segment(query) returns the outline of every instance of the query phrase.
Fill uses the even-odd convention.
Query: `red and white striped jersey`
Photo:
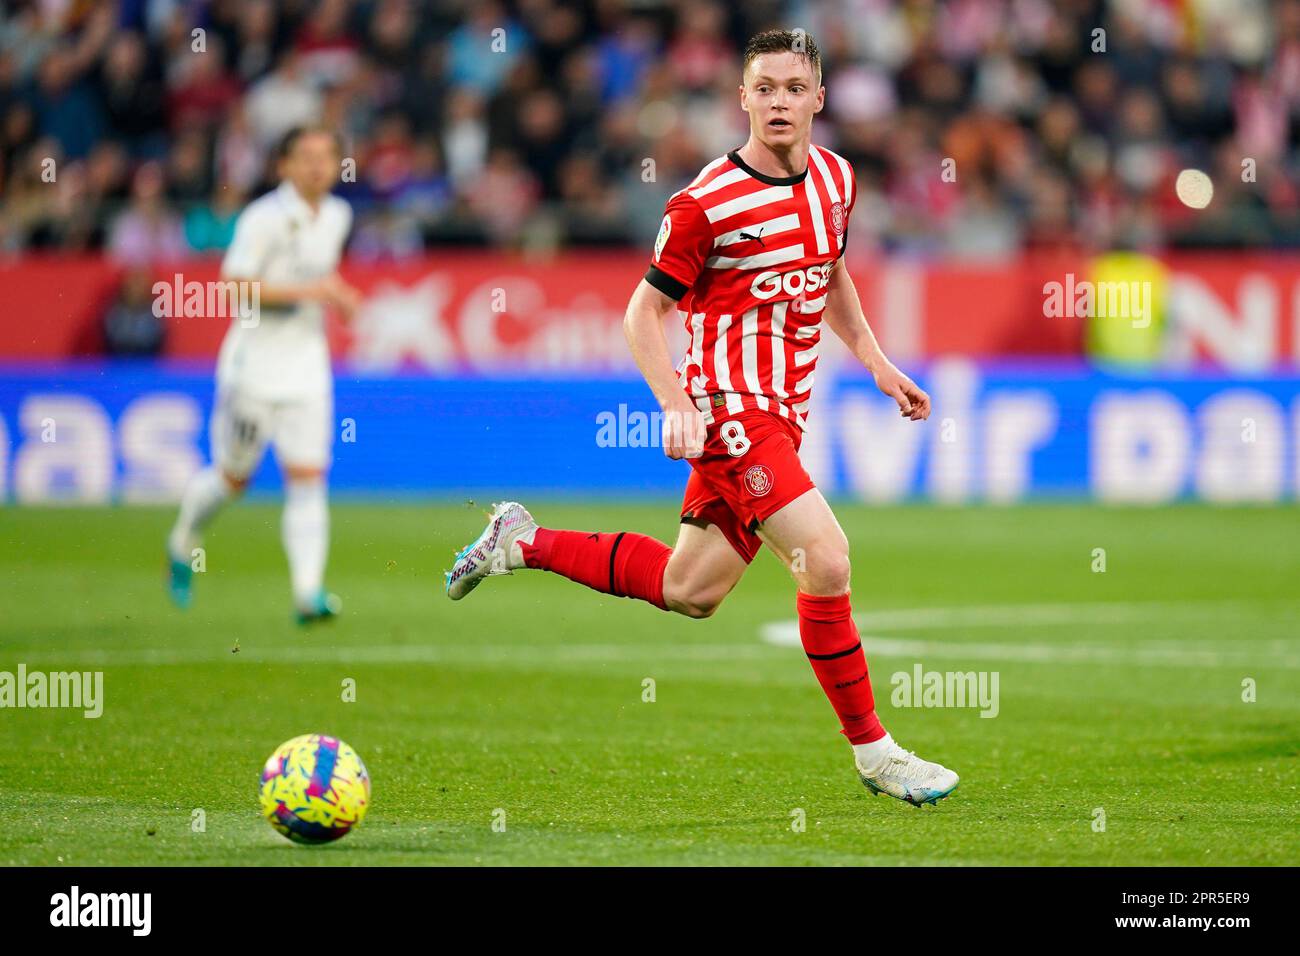
[[[681,384],[711,423],[749,408],[773,412],[804,426],[814,376],[829,274],[844,250],[848,218],[857,195],[851,165],[830,150],[812,145],[807,169],[800,175],[782,178],[763,175],[750,167],[733,151],[707,165],[690,185],[670,198],[645,280],[677,301],[691,342],[678,370]]]

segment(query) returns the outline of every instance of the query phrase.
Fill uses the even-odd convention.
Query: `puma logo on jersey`
[[[757,241],[761,246],[765,248],[762,238],[762,232],[761,228],[757,234],[751,234],[743,230],[739,231],[739,238],[748,240]]]

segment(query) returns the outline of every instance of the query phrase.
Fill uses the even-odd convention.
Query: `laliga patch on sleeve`
[[[659,261],[663,249],[670,235],[671,229],[671,221],[670,216],[665,215],[654,246],[654,260]]]

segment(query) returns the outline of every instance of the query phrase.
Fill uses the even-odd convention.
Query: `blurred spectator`
[[[133,178],[130,201],[127,207],[112,223],[108,240],[108,251],[113,258],[128,265],[145,266],[159,262],[181,258],[187,250],[180,220],[165,202],[165,180],[161,164],[151,161],[141,166]]]
[[[237,218],[248,198],[242,190],[230,184],[223,184],[214,190],[208,202],[194,204],[186,214],[183,226],[185,239],[190,249],[199,254],[222,253],[232,241]]]
[[[357,211],[357,250],[369,255],[407,255],[432,243],[492,242],[508,246],[651,242],[667,199],[711,159],[744,141],[747,121],[738,108],[739,52],[749,34],[769,26],[803,24],[822,45],[827,101],[813,136],[854,163],[861,197],[849,254],[891,249],[921,255],[998,256],[1028,247],[1086,244],[1092,248],[1204,244],[1300,246],[1300,0],[1164,3],[1135,0],[760,0],[740,5],[711,0],[587,0],[458,0],[103,0],[98,3],[11,0],[0,9],[0,239],[5,249],[106,247],[127,259],[223,247],[234,205],[274,185],[273,147],[291,126],[322,119],[340,131],[357,178],[340,184]],[[1217,184],[1214,206],[1194,217],[1170,198],[1174,175],[1185,166],[1207,169]],[[944,159],[955,161],[955,180],[939,176]],[[1245,160],[1254,162],[1254,179],[1241,179]],[[58,180],[41,175],[53,159]]]
[[[151,71],[151,62],[144,38],[136,32],[123,32],[115,35],[105,54],[98,80],[98,88],[112,136],[126,146],[135,156],[158,155],[165,149],[165,97],[160,73]]]
[[[168,197],[171,201],[182,208],[192,203],[204,200],[211,190],[212,177],[210,164],[211,152],[208,147],[209,139],[201,130],[192,130],[179,136],[174,140],[166,162],[166,177]]]
[[[58,35],[55,31],[44,29],[41,23],[41,14],[35,2],[14,2],[11,7],[7,4],[0,22],[0,55],[10,58],[17,76],[24,81],[30,79],[58,41]]]
[[[264,75],[273,68],[276,54],[277,10],[272,0],[241,0],[231,45],[235,52],[233,67],[235,74],[243,84],[248,84]]]
[[[463,194],[482,171],[486,163],[488,144],[487,126],[483,112],[483,101],[477,94],[469,90],[456,90],[451,94],[446,121],[442,134],[449,178],[456,189]]]
[[[117,357],[153,357],[161,353],[166,337],[166,327],[164,321],[153,313],[152,274],[145,268],[127,270],[116,300],[103,316],[102,328],[106,354]]]
[[[351,30],[348,0],[319,0],[314,10],[299,33],[294,44],[300,66],[308,82],[318,88],[346,83],[358,68],[360,47]]]
[[[224,59],[224,44],[214,35],[207,42],[204,50],[196,51],[192,49],[174,62],[169,82],[168,110],[171,128],[174,132],[196,130],[210,131],[219,125],[224,116],[235,106],[241,96],[241,87],[234,75],[227,69]]]
[[[315,86],[302,68],[297,54],[292,52],[285,55],[278,68],[251,88],[244,105],[244,111],[254,139],[262,149],[268,150],[274,147],[291,128],[316,122],[320,117],[322,108],[321,90]]]
[[[240,108],[233,111],[216,137],[214,162],[216,179],[229,183],[244,192],[251,191],[261,179],[266,159],[266,152],[253,135],[244,110]]]
[[[635,96],[645,73],[659,53],[660,38],[653,22],[646,17],[633,17],[616,25],[601,37],[596,47],[602,82],[602,100],[607,103],[613,103]]]
[[[427,138],[417,142],[411,152],[409,166],[403,178],[394,184],[392,195],[393,205],[426,227],[434,224],[447,208],[452,198],[451,187],[444,172],[440,153],[435,139]]]
[[[522,163],[513,151],[501,149],[492,153],[485,168],[469,192],[468,206],[484,224],[485,231],[496,242],[508,242],[518,235],[533,209],[540,193],[536,179]]]
[[[528,37],[522,26],[508,16],[503,5],[492,2],[470,4],[471,11],[466,21],[454,29],[448,38],[448,60],[447,79],[453,87],[467,87],[483,94],[489,94],[497,88],[513,64],[527,49]]]
[[[736,50],[724,34],[725,10],[720,4],[713,2],[691,2],[680,7],[681,24],[667,51],[667,60],[679,82],[689,90],[696,92],[707,92],[723,74],[736,74]]]
[[[51,137],[57,141],[66,155],[75,158],[84,157],[102,136],[106,125],[102,107],[91,85],[79,75],[75,53],[65,45],[53,49],[39,65],[35,91],[32,96],[32,108],[37,118],[41,135]]]
[[[409,125],[405,117],[399,113],[391,113],[381,118],[376,124],[366,152],[360,164],[372,196],[382,202],[390,204],[399,187],[409,180],[414,160],[414,150]]]
[[[1020,226],[1017,217],[1003,204],[997,201],[996,189],[986,177],[977,174],[963,192],[962,200],[949,221],[944,251],[953,258],[964,260],[1001,260],[1013,255],[1021,246]]]
[[[86,251],[98,248],[104,244],[106,223],[125,197],[128,174],[127,155],[120,145],[107,140],[96,146],[87,160],[67,163],[53,186],[54,200],[40,229],[33,238],[34,244],[43,247],[55,247],[68,251]]]

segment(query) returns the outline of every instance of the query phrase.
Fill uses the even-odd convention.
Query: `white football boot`
[[[478,538],[456,555],[452,569],[445,573],[447,595],[453,600],[459,600],[469,593],[487,576],[511,573],[526,566],[519,543],[520,539],[530,542],[538,526],[528,511],[518,502],[503,502],[494,506],[486,528]]]
[[[919,807],[924,803],[934,804],[946,797],[958,786],[959,778],[957,774],[939,764],[924,760],[894,743],[875,767],[865,769],[860,762],[855,762],[860,778],[865,786],[875,795],[883,793]]]

